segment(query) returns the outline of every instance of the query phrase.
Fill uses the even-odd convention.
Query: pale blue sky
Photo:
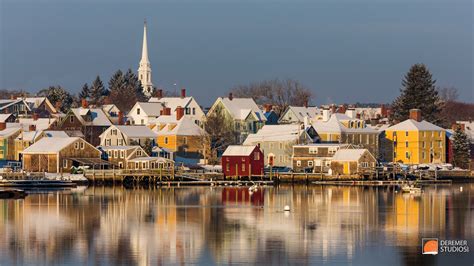
[[[150,60],[152,64],[154,85],[170,88],[175,81],[195,96],[202,105],[207,106],[234,85],[278,77],[298,79],[313,90],[316,96],[315,103],[342,102],[390,102],[398,93],[402,76],[412,64],[422,62],[428,65],[440,85],[458,87],[463,101],[474,102],[473,76],[473,6],[471,0],[410,0],[388,0],[356,1],[341,0],[309,1],[231,1],[227,0],[215,1],[113,1],[109,0],[87,1],[67,0],[57,1],[12,1],[0,0],[0,88],[22,89],[36,91],[49,85],[59,84],[76,93],[85,82],[90,82],[99,74],[106,82],[115,70],[131,68],[136,72],[140,58],[143,20],[147,17]]]

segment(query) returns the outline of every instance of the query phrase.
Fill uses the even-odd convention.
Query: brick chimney
[[[7,129],[6,128],[6,122],[0,122],[0,131],[3,130]]]
[[[186,90],[187,89],[183,88],[181,90],[181,98],[185,98],[186,96]]]
[[[272,106],[273,108],[272,104],[265,104],[264,107],[266,113],[270,112],[271,110],[272,112]]]
[[[421,122],[421,110],[419,109],[410,109],[409,114],[409,118],[419,122]]]
[[[305,100],[304,103],[304,107],[307,108],[308,108],[308,100]]]
[[[122,111],[119,111],[118,114],[118,125],[123,125],[124,123],[124,116]]]
[[[337,111],[339,112],[337,113],[340,113],[345,114],[346,112],[346,107],[344,105],[340,105]]]
[[[88,103],[86,99],[82,99],[81,102],[81,107],[83,108],[87,108],[88,107]]]
[[[176,119],[179,121],[184,115],[184,108],[180,106],[179,105],[176,109]]]
[[[36,125],[32,124],[30,124],[29,127],[29,131],[36,131]]]
[[[34,121],[37,121],[39,117],[39,114],[35,112],[36,113],[33,113],[32,117]]]
[[[161,89],[157,89],[155,94],[156,98],[161,99],[163,96],[163,90]]]
[[[231,102],[233,99],[233,93],[232,92],[228,94],[230,95],[228,97]]]
[[[336,112],[336,107],[334,104],[330,106],[332,107],[330,108],[331,110],[331,114],[335,114]]]
[[[167,107],[166,107],[161,111],[163,111],[163,115],[165,115],[170,116],[171,114],[171,108]]]

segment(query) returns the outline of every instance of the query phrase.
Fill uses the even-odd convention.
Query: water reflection
[[[436,237],[448,239],[466,239],[474,243],[473,227],[474,184],[462,184],[464,190],[460,192],[459,185],[431,187],[419,196],[394,192],[393,188],[341,187],[316,186],[286,187],[267,187],[250,194],[247,188],[232,187],[218,188],[199,187],[185,188],[167,188],[152,190],[129,190],[99,187],[76,191],[30,195],[24,200],[0,200],[0,265],[23,264],[47,264],[144,265],[193,263],[204,264],[250,263],[299,264],[329,263],[380,264],[408,264],[441,263],[454,259],[463,262],[473,262],[473,257],[467,254],[453,258],[445,255],[425,257],[420,255],[421,237]],[[285,205],[291,205],[291,212],[282,212]]]

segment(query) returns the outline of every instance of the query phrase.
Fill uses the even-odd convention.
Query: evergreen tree
[[[99,76],[97,76],[95,80],[93,82],[90,88],[90,100],[91,104],[96,105],[101,105],[104,98],[108,93],[101,80]]]
[[[79,99],[89,99],[90,97],[90,91],[89,87],[87,83],[85,83],[82,88],[81,92],[79,94]]]
[[[128,112],[133,106],[137,101],[146,101],[147,99],[145,95],[143,94],[141,82],[138,79],[137,75],[134,74],[130,68],[125,74],[119,70],[113,75],[109,83],[110,93],[109,97],[110,101],[114,103],[120,110],[124,112]]]
[[[453,162],[454,166],[466,169],[469,167],[470,155],[470,143],[467,134],[462,130],[460,126],[458,126],[455,131],[454,135],[453,136]]]
[[[435,80],[432,79],[432,75],[428,69],[424,64],[414,64],[407,73],[402,82],[401,95],[392,103],[393,115],[392,119],[399,122],[403,121],[409,118],[409,109],[420,109],[422,114],[423,119],[436,124],[441,125],[443,124],[441,112],[442,108],[441,100],[435,87]]]
[[[60,106],[60,111],[65,112],[67,112],[71,107],[74,101],[73,96],[63,88],[62,87],[58,85],[59,86],[50,86],[49,88],[40,90],[38,93],[38,97],[39,96],[47,97],[50,102],[55,106]]]

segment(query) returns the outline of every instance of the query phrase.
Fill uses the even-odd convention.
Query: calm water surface
[[[222,187],[161,188],[153,190],[104,187],[94,187],[29,195],[25,200],[0,200],[0,265],[146,265],[169,264],[312,264],[395,265],[474,265],[474,184],[456,184],[449,186],[434,186],[427,188],[421,196],[396,193],[392,188],[316,186],[280,187],[267,187],[249,196],[248,188]],[[459,255],[421,255],[421,241],[422,237],[437,237],[443,239],[467,239],[472,252]],[[291,205],[291,213],[286,213],[282,211],[285,205]]]

